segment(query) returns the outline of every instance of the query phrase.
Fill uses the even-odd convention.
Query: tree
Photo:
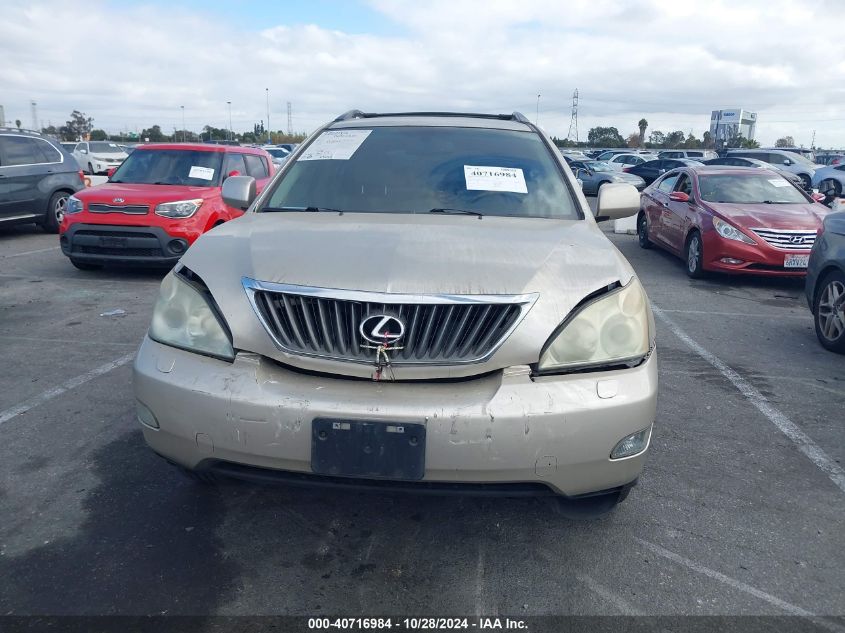
[[[685,136],[682,131],[678,130],[670,133],[666,135],[665,140],[665,147],[674,149],[682,146],[686,137]]]
[[[640,135],[636,132],[628,135],[626,142],[627,147],[633,148],[637,148],[641,146],[640,143]]]
[[[588,144],[594,147],[623,147],[625,142],[623,138],[615,127],[594,127],[589,130],[588,135]]]
[[[649,136],[649,146],[653,148],[662,148],[665,146],[666,138],[665,134],[658,130],[653,130]]]
[[[21,121],[20,119],[16,119],[15,122],[17,128],[20,129],[21,127]]]
[[[703,136],[703,147],[706,149],[715,149],[715,144],[714,139],[709,131],[704,131]]]
[[[639,133],[639,142],[638,147],[643,147],[645,143],[645,134],[648,127],[648,122],[645,118],[641,118],[638,123]]]
[[[744,149],[756,149],[760,147],[759,142],[753,139],[748,139],[741,137],[741,142],[740,147]]]
[[[55,126],[51,125],[47,127],[42,128],[41,133],[46,136],[53,137],[58,137],[60,132]]]
[[[775,147],[795,147],[795,142],[793,136],[785,136],[776,140]]]
[[[160,125],[153,125],[151,128],[142,130],[140,136],[144,141],[155,142],[160,142],[168,140],[168,137],[162,133]]]
[[[228,132],[226,129],[218,128],[208,125],[203,126],[203,140],[224,140],[228,138]]]
[[[100,129],[93,129],[90,134],[90,141],[104,141],[108,139],[108,135],[104,130]]]
[[[70,116],[70,120],[66,121],[67,135],[73,140],[87,137],[91,132],[93,128],[93,118],[89,117],[84,113],[74,110]]]
[[[697,138],[690,132],[687,137],[682,146],[686,149],[697,149],[702,148],[703,144],[702,141]]]

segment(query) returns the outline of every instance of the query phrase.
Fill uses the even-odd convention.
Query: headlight
[[[234,357],[234,351],[228,336],[216,314],[200,291],[171,271],[162,281],[149,332],[151,338],[161,343],[231,361]]]
[[[156,205],[155,214],[166,217],[178,219],[192,217],[203,203],[203,199],[195,199],[189,200],[164,203]]]
[[[755,244],[754,240],[743,233],[740,230],[724,221],[716,217],[713,217],[713,225],[719,235],[726,239],[744,242],[750,244]]]
[[[562,329],[541,354],[538,369],[542,372],[604,366],[638,362],[648,354],[653,344],[654,334],[653,318],[646,294],[638,279],[634,277],[625,287],[619,288],[588,303],[565,321]]]
[[[65,214],[73,214],[78,213],[82,211],[84,206],[82,201],[74,196],[70,196],[67,201],[64,211]]]

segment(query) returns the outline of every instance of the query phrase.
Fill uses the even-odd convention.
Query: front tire
[[[637,223],[637,229],[639,245],[642,249],[651,249],[653,245],[648,236],[648,226],[647,217],[645,213],[641,211]]]
[[[52,195],[48,204],[46,218],[41,227],[48,233],[57,233],[62,220],[67,202],[70,195],[66,192],[57,192]]]
[[[800,174],[798,175],[802,182],[803,189],[806,191],[811,191],[812,187],[811,185],[811,181],[810,177],[806,174]]]
[[[699,231],[693,231],[689,236],[686,243],[685,253],[686,269],[687,275],[692,278],[697,279],[704,277],[705,273],[703,266],[704,255],[703,248],[703,243]]]
[[[824,348],[836,353],[845,354],[845,274],[839,271],[830,271],[822,280],[818,287],[814,303],[813,310],[815,329],[818,340]]]

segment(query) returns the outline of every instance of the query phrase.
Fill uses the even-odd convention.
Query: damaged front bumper
[[[420,424],[425,426],[424,474],[419,482],[401,482],[409,487],[439,484],[541,485],[568,497],[622,488],[636,480],[642,469],[647,449],[624,459],[610,459],[611,450],[626,436],[651,426],[656,412],[657,362],[654,352],[642,365],[631,369],[531,378],[527,367],[516,367],[470,379],[456,381],[378,382],[296,372],[260,355],[240,352],[232,364],[163,345],[146,337],[134,363],[134,387],[145,440],[165,459],[191,469],[215,468],[219,471],[251,475],[253,479],[273,478],[273,474],[312,475],[312,421],[326,418],[392,424]]]

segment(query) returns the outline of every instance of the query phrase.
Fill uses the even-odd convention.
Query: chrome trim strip
[[[293,356],[304,356],[340,362],[345,362],[372,366],[374,360],[345,358],[324,354],[290,349],[283,344],[275,334],[257,305],[256,292],[263,291],[293,294],[323,299],[334,299],[359,302],[405,304],[450,305],[499,304],[520,306],[520,313],[510,327],[484,356],[475,358],[445,362],[419,361],[412,359],[394,359],[393,366],[450,366],[482,363],[489,360],[519,325],[538,299],[540,293],[513,294],[458,295],[452,294],[410,294],[375,292],[304,286],[259,281],[243,276],[241,281],[249,302],[262,325],[278,349]]]

